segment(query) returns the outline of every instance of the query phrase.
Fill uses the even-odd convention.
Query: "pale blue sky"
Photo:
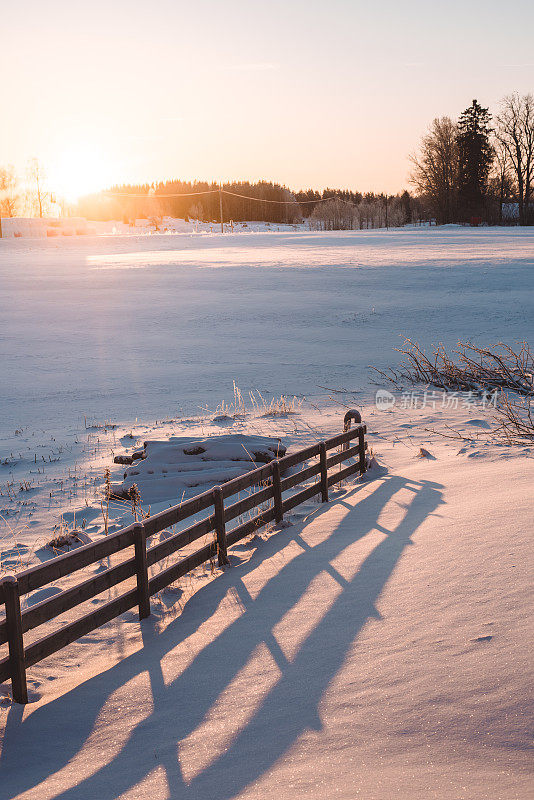
[[[345,186],[356,189],[397,191],[407,185],[408,157],[433,116],[458,114],[475,98],[495,112],[500,97],[512,91],[526,92],[534,89],[534,3],[517,0],[424,1],[298,0],[201,0],[186,2],[179,0],[94,0],[86,3],[73,0],[21,0],[1,9],[0,66],[2,77],[2,123],[0,127],[0,164],[12,163],[20,170],[31,155],[43,159],[55,183],[91,188],[102,182],[171,178],[274,179],[295,187]]]

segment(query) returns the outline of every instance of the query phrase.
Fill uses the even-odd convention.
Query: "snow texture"
[[[172,437],[165,441],[147,441],[144,445],[144,458],[138,459],[125,470],[123,483],[113,487],[113,493],[125,496],[134,484],[138,486],[143,502],[151,504],[164,501],[174,501],[184,495],[188,489],[197,488],[197,493],[240,476],[273,459],[284,455],[286,449],[278,439],[240,434],[228,434],[210,438]]]
[[[29,670],[31,703],[24,709],[6,706],[0,771],[3,798],[87,800],[189,798],[352,798],[523,799],[531,787],[529,678],[532,629],[528,622],[532,548],[529,526],[532,510],[533,461],[528,452],[476,445],[484,452],[475,461],[458,452],[458,444],[424,433],[432,423],[450,423],[467,432],[469,412],[381,411],[363,407],[376,465],[368,480],[332,492],[330,504],[300,506],[284,525],[230,548],[231,566],[224,571],[202,569],[152,600],[153,615],[140,625],[132,611]],[[339,429],[340,409],[308,414],[306,423],[324,436]],[[434,461],[417,457],[423,443],[433,451]]]
[[[2,416],[0,422],[0,491],[3,571],[49,559],[52,535],[75,529],[96,541],[104,535],[101,501],[105,467],[115,483],[136,469],[150,497],[148,463],[169,464],[168,441],[196,443],[222,462],[179,454],[175,481],[187,481],[186,458],[209,469],[249,469],[246,460],[236,461],[235,435],[260,441],[266,459],[279,438],[290,452],[339,433],[346,407],[358,407],[368,428],[371,468],[363,480],[332,487],[328,505],[310,502],[229,550],[231,566],[223,571],[205,564],[152,599],[152,616],[140,624],[133,610],[29,669],[29,706],[11,704],[7,683],[0,709],[0,795],[3,800],[176,800],[339,799],[525,800],[531,790],[531,654],[534,642],[529,618],[532,565],[533,448],[503,446],[491,441],[492,410],[467,405],[403,407],[400,396],[387,412],[374,407],[368,364],[393,367],[400,333],[427,344],[467,338],[480,343],[533,338],[534,235],[530,230],[445,229],[385,232],[80,237],[0,240],[0,278],[3,296]],[[225,405],[233,380],[266,396],[308,395],[294,415],[264,416],[258,408],[234,415]],[[29,607],[109,567],[108,559],[28,595]],[[28,644],[77,616],[74,610],[24,636]],[[110,507],[110,532],[133,520],[127,505]],[[136,583],[128,582],[86,603],[90,611]],[[144,448],[150,456],[125,466],[113,460]],[[152,514],[181,499],[166,499],[154,488]]]

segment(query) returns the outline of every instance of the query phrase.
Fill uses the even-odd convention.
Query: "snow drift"
[[[280,439],[261,436],[252,436],[241,434],[232,434],[203,438],[173,437],[165,441],[145,441],[143,453],[134,453],[135,461],[125,470],[123,482],[111,489],[116,496],[127,496],[133,485],[137,485],[144,503],[154,503],[178,498],[190,489],[199,487],[198,491],[220,484],[246,473],[259,466],[285,454],[286,450]]]

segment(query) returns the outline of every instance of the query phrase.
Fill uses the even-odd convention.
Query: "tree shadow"
[[[143,649],[32,713],[25,721],[15,705],[8,717],[0,768],[6,799],[31,789],[62,768],[80,751],[93,729],[97,717],[113,692],[142,672],[148,672],[154,711],[134,727],[120,752],[82,782],[55,795],[55,800],[112,799],[141,783],[157,767],[164,767],[169,798],[232,798],[263,775],[307,730],[321,728],[318,705],[367,620],[378,616],[375,604],[417,527],[442,503],[440,483],[410,481],[400,476],[387,476],[354,506],[340,500],[348,510],[330,536],[311,547],[301,536],[302,524],[280,531],[261,544],[249,561],[232,568],[195,593],[181,614],[159,634],[150,619],[142,622]],[[219,697],[263,642],[268,648],[281,673],[253,715],[224,751],[187,783],[178,758],[180,743],[202,723]],[[291,611],[318,575],[326,571],[339,585],[341,590],[289,662],[273,636],[273,628]],[[204,622],[209,619],[231,588],[242,602],[242,614],[206,645],[173,681],[166,685],[160,664],[163,657],[187,639]],[[379,530],[386,536],[368,555],[350,581],[340,576],[331,563],[344,549],[373,530]],[[300,545],[301,552],[285,564],[266,583],[253,600],[248,593],[242,578],[281,550],[293,539]],[[403,488],[414,493],[401,522],[390,532],[377,523],[383,508]],[[62,747],[54,746],[56,730],[68,730],[68,736],[61,735]],[[331,506],[318,511],[319,519]]]

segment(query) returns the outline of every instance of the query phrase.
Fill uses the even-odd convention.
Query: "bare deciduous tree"
[[[347,230],[355,227],[354,223],[357,216],[354,204],[345,201],[338,197],[328,199],[326,202],[318,204],[314,209],[310,217],[310,225],[321,230]]]
[[[386,212],[385,203],[387,198],[383,195],[371,196],[357,204],[338,197],[329,198],[326,202],[317,204],[313,210],[308,220],[308,224],[311,229],[328,230],[343,230],[381,228],[386,226]],[[388,196],[388,223],[390,227],[400,227],[410,220],[410,216],[406,210],[406,199],[401,196]]]
[[[17,190],[18,184],[17,178],[13,167],[10,165],[0,169],[0,217],[12,217],[16,214],[18,199],[18,194]]]
[[[285,220],[284,218],[285,224],[294,224],[302,221],[302,213],[293,193],[284,188],[284,198],[286,202],[283,208]]]
[[[51,198],[51,193],[44,190],[44,185],[46,177],[44,168],[37,158],[32,158],[28,165],[28,179],[30,186],[30,195],[34,209],[40,218],[47,212]]]
[[[446,223],[454,221],[456,208],[458,177],[458,159],[456,138],[457,126],[449,117],[435,118],[426,134],[422,139],[419,153],[410,157],[413,167],[410,180],[415,187],[419,195],[426,196],[439,222]]]
[[[156,232],[161,231],[165,209],[161,197],[157,195],[154,187],[150,187],[148,194],[148,197],[146,203],[146,216],[150,223],[153,225]]]
[[[513,171],[516,185],[519,211],[519,221],[522,226],[528,224],[530,208],[530,201],[534,188],[534,97],[531,93],[520,97],[517,92],[504,98],[502,102],[501,111],[496,120],[495,137],[507,155]]]
[[[490,176],[490,188],[494,197],[498,198],[498,221],[501,225],[503,221],[503,203],[512,196],[513,190],[513,174],[510,160],[506,149],[498,139],[493,142],[494,159]]]
[[[189,208],[188,215],[192,219],[200,222],[204,222],[204,209],[202,204],[203,203],[199,202],[194,204]]]

